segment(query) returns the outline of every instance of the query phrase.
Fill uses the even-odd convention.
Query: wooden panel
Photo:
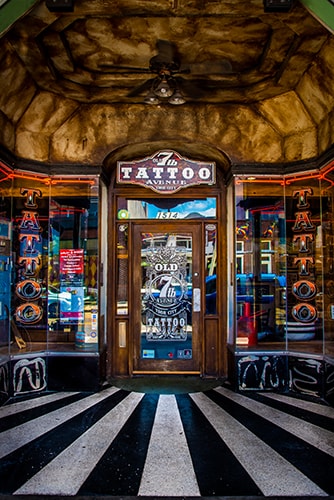
[[[204,375],[208,376],[219,377],[219,348],[218,327],[219,323],[218,318],[205,318],[204,339]]]
[[[123,376],[129,374],[128,362],[129,348],[128,322],[127,319],[122,318],[116,320],[116,328],[114,336],[115,350],[115,375]]]

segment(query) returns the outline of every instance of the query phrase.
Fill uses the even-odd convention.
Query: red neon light
[[[247,178],[243,179],[239,178],[235,181],[237,185],[245,183],[249,183],[258,182],[272,184],[290,185],[292,183],[297,182],[302,180],[315,179],[324,180],[328,182],[332,186],[334,186],[334,181],[328,178],[327,179],[327,175],[334,170],[334,159],[329,164],[322,168],[321,171],[306,174],[295,174],[290,176],[286,176],[282,179],[269,179],[258,177],[251,179]]]
[[[5,181],[9,179],[19,178],[29,180],[38,181],[43,183],[46,185],[55,185],[60,183],[71,184],[82,184],[95,185],[95,179],[85,179],[75,178],[69,179],[65,177],[51,177],[46,175],[35,173],[37,174],[32,173],[30,174],[11,170],[7,165],[0,161],[0,172],[5,175],[6,178],[0,179],[0,183]]]

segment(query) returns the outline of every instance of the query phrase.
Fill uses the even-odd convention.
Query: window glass
[[[116,299],[117,303],[117,311],[116,311],[118,315],[128,315],[128,224],[118,224],[117,238],[118,236],[117,245],[117,295]]]
[[[235,244],[236,256],[236,346],[263,348],[265,344],[271,349],[283,347],[293,352],[303,350],[317,354],[327,353],[333,355],[334,307],[333,234],[333,183],[331,170],[325,175],[306,174],[267,181],[239,177],[235,183],[236,203],[236,240]]]
[[[8,179],[8,175],[0,169],[0,371],[2,370],[1,365],[7,361],[9,356],[10,336],[11,293],[11,208],[11,195],[12,181]]]
[[[206,289],[205,294],[205,308],[206,314],[217,314],[217,242],[216,238],[217,232],[216,230],[217,228],[215,224],[207,224],[205,228],[205,259],[206,279],[205,285]]]
[[[98,185],[92,180],[71,185],[61,182],[52,184],[50,202],[49,278],[48,295],[48,309],[49,341],[50,347],[59,347],[59,342],[74,344],[76,348],[83,348],[87,350],[93,350],[97,349],[98,334],[98,271],[99,267],[98,256]]]
[[[321,199],[322,223],[323,251],[324,253],[322,261],[323,265],[323,286],[322,293],[317,295],[317,308],[320,309],[324,326],[324,353],[329,356],[334,356],[334,186],[334,173],[330,169],[329,172],[323,176],[321,183],[321,191],[322,195]]]
[[[285,332],[289,349],[300,349],[302,342],[310,344],[307,349],[321,354],[323,349],[323,307],[322,303],[323,291],[322,281],[323,267],[323,260],[321,212],[321,193],[319,180],[303,176],[302,180],[297,179],[288,183],[286,187],[287,247],[287,317]]]
[[[165,233],[141,233],[142,246],[141,251],[142,268],[141,299],[142,312],[141,316],[142,322],[140,337],[140,350],[142,359],[160,359],[169,360],[174,359],[191,360],[193,356],[192,322],[193,320],[192,309],[193,289],[192,284],[193,242],[191,233]]]
[[[208,218],[216,218],[216,198],[207,198],[190,200],[173,197],[174,198],[165,198],[161,197],[156,199],[150,198],[132,199],[118,198],[118,211],[117,216],[119,220],[126,219],[159,219],[163,220]]]
[[[98,217],[98,179],[86,177],[85,179],[58,178],[22,173],[15,176],[13,181],[11,234],[12,240],[12,288],[10,309],[12,319],[11,323],[12,337],[11,352],[55,350],[72,350],[77,349],[96,350],[98,338]],[[5,232],[5,219],[3,217],[0,231]]]
[[[244,178],[239,178],[236,183],[236,223],[235,232],[236,266],[235,287],[236,301],[236,346],[255,347],[270,342],[280,346],[285,340],[284,323],[285,319],[286,263],[285,236],[284,195],[281,181],[269,184]]]
[[[11,351],[23,349],[34,350],[45,350],[47,339],[47,293],[48,271],[48,237],[49,215],[49,185],[43,181],[43,177],[31,180],[29,175],[23,174],[14,178],[13,182],[12,203],[13,209],[12,232],[13,269],[12,312],[12,336],[15,341],[11,347]]]

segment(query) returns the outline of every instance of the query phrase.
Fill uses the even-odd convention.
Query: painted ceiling
[[[58,13],[49,12],[43,1],[37,3],[0,38],[0,83],[2,90],[0,98],[0,142],[3,148],[19,158],[55,163],[101,163],[107,154],[126,144],[167,140],[196,142],[200,136],[208,148],[217,148],[234,162],[288,162],[316,158],[332,147],[334,135],[332,120],[334,104],[333,81],[334,74],[333,35],[297,1],[289,13],[264,13],[263,0],[76,0],[74,12]],[[187,103],[180,106],[173,106],[167,103],[154,107],[143,103],[156,74],[149,69],[152,58],[161,56],[161,41],[170,58],[178,63],[174,77]],[[266,150],[262,155],[257,148],[261,142]]]

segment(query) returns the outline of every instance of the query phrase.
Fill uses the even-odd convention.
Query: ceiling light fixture
[[[264,8],[264,12],[289,12],[291,9],[293,5],[293,0],[263,0]]]
[[[144,99],[144,103],[152,105],[156,105],[162,102],[167,102],[173,105],[180,105],[185,103],[186,101],[179,89],[176,81],[174,77],[169,73],[164,72],[154,79],[150,89]]]
[[[74,10],[74,0],[46,0],[46,6],[50,12],[73,12]]]

